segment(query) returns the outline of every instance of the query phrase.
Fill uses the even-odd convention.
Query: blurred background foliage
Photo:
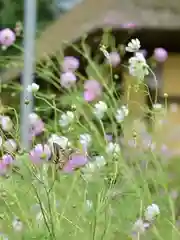
[[[82,1],[83,0],[36,0],[37,4],[37,32],[36,30],[37,36],[38,36],[43,29],[52,21],[64,14],[66,12],[73,8],[76,4]],[[0,29],[7,28],[9,28],[14,29],[17,22],[24,22],[24,4],[25,0],[0,0]],[[6,55],[6,58],[1,59],[0,64],[0,69],[2,72],[2,69],[6,66],[6,62],[9,62],[9,58],[11,59],[15,57],[16,55],[20,53],[20,50],[13,47],[10,47],[8,50],[4,51],[0,48],[0,57],[5,57]],[[18,45],[22,47],[22,41],[23,37],[18,37],[16,43]]]
[[[70,10],[71,9],[77,4],[83,0],[37,0],[37,18],[38,28],[45,25],[45,24],[54,19],[65,12]],[[15,24],[18,20],[19,21],[23,22],[24,14],[24,0],[0,0],[0,28],[8,27],[13,29]]]
[[[16,22],[19,21],[23,22],[24,14],[24,0],[0,0],[0,27],[3,28],[5,27],[14,28]],[[37,12],[38,18],[37,16],[38,25],[44,23],[45,23],[53,19],[52,2],[54,0],[38,0],[37,3]]]

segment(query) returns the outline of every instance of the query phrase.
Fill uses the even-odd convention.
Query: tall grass
[[[42,118],[46,116],[49,110],[53,114],[53,118],[48,117],[41,134],[32,138],[32,150],[36,144],[48,144],[52,154],[50,159],[46,161],[44,155],[39,157],[40,162],[32,162],[32,154],[21,148],[19,141],[19,112],[9,106],[5,106],[1,116],[1,136],[2,140],[1,149],[2,160],[5,153],[11,155],[14,159],[12,163],[7,165],[5,169],[1,166],[0,210],[0,232],[2,232],[2,239],[19,239],[57,240],[61,239],[112,240],[120,239],[125,240],[133,239],[146,240],[179,240],[180,236],[178,221],[178,207],[179,177],[178,165],[174,167],[169,159],[164,162],[165,156],[154,150],[151,141],[144,145],[140,132],[132,128],[132,117],[130,108],[128,117],[124,115],[122,121],[117,121],[117,110],[120,109],[123,114],[122,107],[125,103],[114,94],[116,87],[113,82],[113,73],[111,64],[107,66],[106,62],[99,65],[92,60],[84,48],[84,56],[88,59],[89,65],[87,74],[89,78],[95,78],[103,87],[103,93],[91,102],[86,102],[83,96],[85,79],[75,71],[75,75],[79,76],[78,82],[69,89],[62,89],[59,78],[48,71],[48,81],[52,79],[60,89],[62,93],[50,94],[41,92],[41,88],[33,94],[40,104],[36,109]],[[73,153],[77,153],[86,158],[89,162],[69,172],[64,171],[64,167],[70,160]],[[156,203],[161,212],[150,221],[145,220],[146,208]],[[59,119],[65,111],[65,109],[73,112],[74,117],[70,124],[66,126],[59,125]],[[100,101],[106,102],[107,108],[102,117],[98,118],[94,112],[95,104]],[[63,149],[62,144],[62,139],[58,139],[55,144],[48,141],[52,134],[66,137],[71,144]],[[9,112],[13,117],[13,126],[5,130],[9,123],[2,124],[2,118]],[[5,140],[13,138],[18,146],[16,150],[10,151],[10,144],[8,148],[4,146]],[[82,134],[89,134],[90,138],[89,142],[82,143]],[[137,227],[136,221],[141,218],[148,227],[141,226]],[[126,128],[131,135],[131,145],[126,140]],[[138,84],[145,84],[141,81],[134,80],[131,86],[136,88]],[[110,144],[117,144],[115,149],[107,151]],[[103,156],[102,161],[97,161],[96,156]],[[109,140],[105,134],[111,134],[113,139]],[[19,88],[13,87],[13,91],[17,92]],[[144,130],[145,135],[152,134]]]

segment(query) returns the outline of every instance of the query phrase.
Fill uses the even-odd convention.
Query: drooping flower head
[[[85,88],[84,95],[84,99],[88,102],[90,102],[101,96],[102,92],[102,87],[100,83],[98,81],[94,80],[87,80],[84,84],[84,90]]]
[[[62,71],[65,72],[73,72],[78,69],[80,64],[79,65],[79,61],[76,57],[72,56],[68,56],[64,57],[64,59],[62,65]]]
[[[37,164],[42,163],[49,160],[51,156],[51,152],[50,148],[47,144],[41,145],[43,144],[37,144],[30,152],[30,159],[31,159],[33,163]]]
[[[16,36],[14,32],[10,29],[8,28],[6,28],[0,31],[0,44],[6,47],[8,47],[12,45],[15,41],[16,40]]]

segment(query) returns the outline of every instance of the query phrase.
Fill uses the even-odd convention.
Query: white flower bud
[[[35,83],[30,84],[32,85],[28,85],[27,90],[29,93],[33,92],[34,93],[38,91],[39,89],[39,85]]]
[[[154,204],[150,205],[149,205],[146,210],[144,215],[146,220],[150,222],[154,220],[160,213],[160,210],[158,205]]]
[[[13,124],[9,116],[2,116],[1,119],[1,126],[4,131],[8,132],[12,130],[13,126]]]
[[[10,153],[15,152],[17,149],[17,144],[16,143],[13,139],[9,139],[5,141],[3,145],[5,151],[9,152]]]

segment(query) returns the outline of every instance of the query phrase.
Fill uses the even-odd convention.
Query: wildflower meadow
[[[141,85],[146,85],[146,78],[152,74],[155,87],[157,82],[153,69],[154,63],[166,61],[168,54],[164,48],[156,48],[151,59],[146,59],[146,51],[142,49],[140,39],[131,39],[127,45],[116,47],[103,43],[99,46],[99,50],[103,55],[104,60],[102,64],[90,58],[87,52],[80,53],[88,60],[87,76],[82,76],[78,71],[81,65],[79,59],[74,56],[65,56],[59,60],[58,76],[52,72],[48,72],[47,78],[52,85],[58,87],[56,93],[48,94],[41,90],[41,84],[35,82],[25,90],[32,93],[39,104],[29,116],[30,127],[29,132],[30,150],[23,149],[20,143],[19,122],[19,109],[4,105],[0,117],[0,146],[1,150],[0,171],[0,239],[6,239],[28,240],[33,239],[44,240],[75,239],[82,240],[180,240],[179,218],[179,165],[173,155],[168,152],[165,145],[160,149],[155,148],[156,141],[146,123],[139,129],[134,128],[132,122],[134,121],[128,104],[118,92],[118,77],[114,83],[113,68],[123,67],[132,77],[131,87],[138,90]],[[16,32],[10,29],[2,29],[0,33],[0,43],[4,52],[16,46]],[[157,111],[166,112],[166,108],[157,103],[157,96],[152,101],[153,105],[152,114]],[[9,82],[6,87],[14,87],[14,92],[20,92],[23,86]],[[126,62],[121,65],[121,60],[126,52],[130,56]],[[44,119],[49,110],[53,115]],[[28,104],[28,100],[23,104]]]

